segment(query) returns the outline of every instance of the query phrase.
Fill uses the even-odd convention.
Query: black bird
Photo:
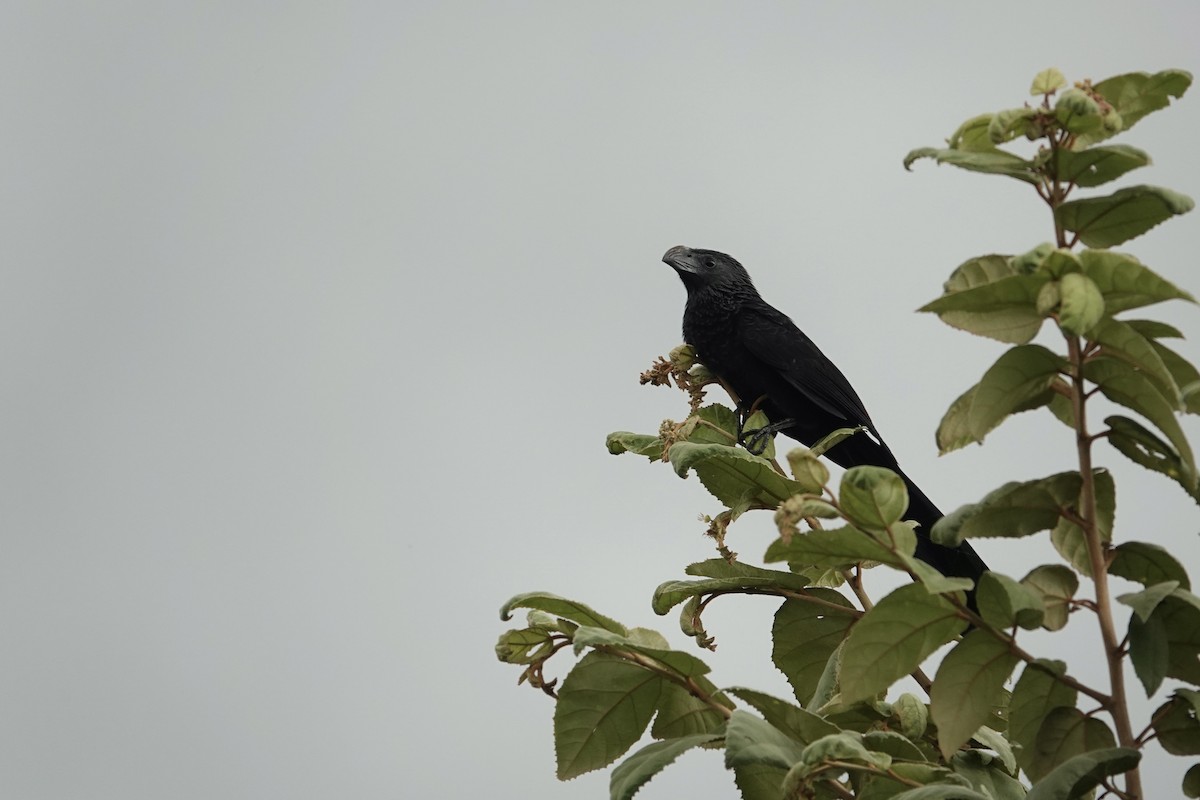
[[[694,349],[700,361],[730,389],[743,417],[754,406],[763,411],[771,422],[771,428],[810,446],[838,428],[864,426],[873,437],[858,433],[831,447],[825,455],[843,468],[870,464],[896,471],[904,480],[911,500],[905,517],[918,522],[916,556],[947,575],[977,580],[988,567],[966,541],[955,549],[933,543],[928,533],[943,514],[902,470],[873,424],[860,398],[842,373],[789,318],[761,298],[743,266],[731,256],[715,251],[676,246],[667,251],[662,260],[675,270],[686,287],[688,296],[683,318],[683,340]]]

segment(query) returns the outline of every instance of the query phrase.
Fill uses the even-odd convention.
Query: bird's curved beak
[[[680,244],[669,249],[662,258],[663,262],[674,268],[678,272],[696,272],[697,264],[693,251],[687,247]]]

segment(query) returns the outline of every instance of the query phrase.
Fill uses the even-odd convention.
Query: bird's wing
[[[835,417],[845,419],[849,425],[864,425],[873,430],[873,425],[863,403],[842,373],[785,314],[765,304],[743,307],[738,319],[738,337],[748,352],[765,366],[771,369],[815,405]]]

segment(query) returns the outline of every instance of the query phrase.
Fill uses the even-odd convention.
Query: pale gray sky
[[[499,604],[516,592],[541,588],[579,598],[628,623],[656,627],[687,648],[671,617],[653,617],[651,589],[710,553],[695,516],[719,510],[696,482],[603,449],[610,430],[649,430],[683,411],[682,396],[636,385],[640,370],[678,342],[684,289],[659,257],[678,243],[729,251],[745,262],[766,297],[793,316],[851,378],[904,467],[947,510],[1003,482],[1069,468],[1070,435],[1053,421],[1022,417],[996,432],[986,446],[937,459],[932,433],[945,408],[1001,350],[914,312],[969,255],[1024,250],[1051,236],[1045,213],[1022,184],[900,162],[909,148],[936,144],[969,115],[1022,103],[1033,74],[1056,65],[1072,79],[1175,67],[1198,71],[1195,2],[957,3],[57,3],[13,1],[0,10],[0,209],[4,224],[0,417],[0,795],[34,800],[168,798],[604,797],[608,773],[555,782],[549,703],[492,658]],[[1200,568],[1200,514],[1183,492],[1102,450],[1117,476],[1119,535],[1160,542]],[[788,692],[766,658],[771,602],[726,600],[711,612],[715,682]],[[1124,183],[1157,183],[1200,196],[1200,96],[1193,94],[1120,140],[1148,149],[1157,163]],[[1194,213],[1128,245],[1149,265],[1196,292],[1200,220]],[[645,798],[733,795],[718,753],[690,753],[642,792]],[[1045,541],[980,544],[992,566],[1018,576],[1056,557]],[[1048,646],[1086,674],[1100,654],[1088,619]],[[770,519],[748,519],[733,530],[733,547],[755,559],[771,539]],[[1149,785],[1174,797],[1185,763],[1152,749]],[[1180,305],[1161,312],[1193,337],[1181,349],[1196,360],[1197,310]]]

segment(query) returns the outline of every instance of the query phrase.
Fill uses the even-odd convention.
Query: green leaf
[[[750,763],[733,768],[735,781],[741,800],[780,800],[782,782],[787,774],[787,770],[761,763]]]
[[[753,507],[773,508],[789,497],[802,491],[802,487],[797,483],[780,475],[768,460],[753,455],[742,449],[716,444],[700,444],[681,442],[671,447],[667,456],[679,477],[686,477],[689,470],[694,470],[707,490],[728,508],[739,512]]]
[[[1177,590],[1173,595],[1164,599],[1155,615],[1160,618],[1167,632],[1168,646],[1168,663],[1167,676],[1187,681],[1195,685],[1200,685],[1200,610],[1184,590]]]
[[[1007,343],[1024,344],[1031,340],[1042,326],[1043,318],[1037,308],[1038,294],[1050,278],[1046,275],[1019,272],[1005,255],[989,255],[972,259],[959,266],[946,282],[943,295],[918,310],[935,313],[948,325]]]
[[[763,764],[780,769],[786,770],[801,759],[804,748],[777,728],[745,711],[735,710],[727,723],[726,735],[725,764],[727,769],[754,764]]]
[[[1148,698],[1158,690],[1166,676],[1170,653],[1167,632],[1160,617],[1156,615],[1144,622],[1136,614],[1130,617],[1128,636],[1128,645],[1130,656],[1134,669],[1146,692]]]
[[[964,744],[986,721],[1003,686],[1019,659],[1011,651],[1008,645],[985,631],[976,629],[968,633],[965,638],[950,651],[940,665],[931,692],[931,715],[938,728],[941,752],[947,759]]]
[[[1027,131],[1030,120],[1036,115],[1037,110],[1027,107],[1021,107],[998,112],[993,115],[987,132],[992,143],[998,145],[1016,138]]]
[[[894,759],[921,762],[929,761],[923,752],[907,737],[898,732],[882,730],[864,732],[862,740],[864,746],[872,752],[886,754]]]
[[[1126,320],[1127,324],[1134,328],[1142,335],[1149,339],[1172,338],[1184,338],[1182,333],[1178,328],[1156,320],[1138,319],[1136,320]]]
[[[997,149],[988,135],[988,131],[993,115],[989,112],[972,118],[963,123],[948,140],[949,147],[958,150],[977,152],[995,151]]]
[[[839,498],[842,511],[853,524],[866,530],[881,531],[885,530],[900,520],[908,505],[908,492],[902,479],[894,471],[874,466],[857,466],[847,470],[843,476],[839,491]]]
[[[1005,771],[1006,767],[997,759],[990,754],[977,750],[966,750],[955,754],[950,761],[955,773],[966,778],[974,788],[983,792],[993,800],[1024,800],[1027,790],[1021,783]],[[1016,769],[1014,762],[1013,774]]]
[[[657,739],[676,739],[681,737],[714,732],[722,728],[726,719],[723,715],[676,683],[664,682],[658,710],[650,734]],[[705,677],[695,677],[691,680],[704,692],[726,706],[733,707],[732,703],[726,695],[718,691],[715,685]]]
[[[652,606],[657,615],[665,615],[675,606],[694,596],[722,592],[731,592],[767,588],[777,588],[804,591],[808,579],[794,573],[764,569],[741,563],[730,564],[723,559],[714,559],[690,565],[687,570],[689,574],[706,574],[712,576],[704,580],[686,581],[667,581],[657,587],[653,595]]]
[[[1194,458],[1189,444],[1171,405],[1148,379],[1124,362],[1110,358],[1098,358],[1085,363],[1083,373],[1085,378],[1093,382],[1109,400],[1129,408],[1147,419],[1162,431],[1173,445],[1192,476],[1196,474]]]
[[[1059,630],[1067,625],[1070,603],[1078,587],[1078,578],[1073,570],[1061,565],[1044,565],[1036,568],[1022,579],[1021,583],[1039,596],[1045,608],[1045,614],[1042,626],[1049,630]]]
[[[768,563],[786,561],[794,567],[838,568],[865,561],[875,561],[899,566],[905,562],[879,540],[869,534],[851,527],[815,530],[779,538],[769,546],[763,559]],[[895,528],[897,545],[905,555],[912,555],[917,541],[909,528],[897,524]]]
[[[1027,800],[1069,800],[1082,797],[1106,777],[1123,773],[1135,768],[1142,757],[1139,751],[1129,748],[1110,747],[1080,754],[1065,761],[1036,783],[1027,796]]]
[[[1152,718],[1152,723],[1159,742],[1166,751],[1174,755],[1200,755],[1200,721],[1198,721],[1196,704],[1200,696],[1197,692],[1186,689],[1177,689],[1173,697],[1155,711]]]
[[[559,780],[566,780],[612,763],[638,741],[656,710],[664,679],[650,671],[604,653],[594,652],[583,657],[565,678],[559,690],[554,715],[555,745]]]
[[[1190,767],[1184,777],[1182,787],[1185,797],[1190,798],[1200,798],[1200,764]]]
[[[821,717],[793,704],[764,693],[741,687],[729,688],[729,693],[742,700],[760,712],[767,723],[802,744],[808,744],[825,736],[838,733],[839,729]]]
[[[1051,532],[1051,541],[1057,551],[1078,571],[1088,577],[1092,577],[1092,566],[1086,537],[1081,528],[1073,521],[1064,516],[1060,518]],[[1093,487],[1097,512],[1096,523],[1102,542],[1107,543],[1111,541],[1116,502],[1115,493],[1115,486],[1111,473],[1103,469],[1095,469],[1093,475]],[[1082,508],[1082,486],[1076,499],[1068,504],[1076,509]]]
[[[864,426],[855,426],[857,427],[839,428],[827,434],[811,446],[810,450],[814,456],[821,456],[834,446],[851,437],[858,434],[867,435],[868,429]]]
[[[1034,629],[1042,625],[1045,615],[1045,607],[1041,594],[1003,574],[986,570],[979,580],[976,600],[980,615],[993,627],[1002,629],[1017,625],[1025,629]]]
[[[982,726],[971,737],[985,747],[995,752],[1007,773],[1011,775],[1016,775],[1018,770],[1015,754],[1011,744],[1003,734],[991,728]]]
[[[1192,296],[1155,273],[1130,255],[1106,250],[1087,249],[1079,252],[1077,256],[1085,274],[1099,287],[1104,297],[1107,311],[1110,315],[1118,312],[1173,299],[1182,299],[1194,302]]]
[[[1132,326],[1110,317],[1102,320],[1085,334],[1087,339],[1101,345],[1104,352],[1117,358],[1144,372],[1155,381],[1166,397],[1177,399],[1180,394],[1173,375],[1168,369],[1155,345]]]
[[[1148,114],[1168,106],[1171,98],[1181,98],[1192,82],[1192,75],[1186,71],[1171,69],[1152,74],[1141,72],[1122,74],[1102,81],[1094,86],[1094,90],[1103,97],[1121,117],[1123,124],[1122,130],[1127,130]]]
[[[572,621],[580,625],[598,627],[624,635],[629,631],[622,624],[596,612],[586,605],[550,593],[540,592],[529,592],[516,595],[503,605],[500,611],[500,618],[505,621],[511,620],[513,610],[520,608],[537,609]]]
[[[1075,757],[1088,752],[1116,747],[1116,740],[1110,729],[1099,719],[1086,716],[1075,708],[1059,707],[1051,710],[1041,724],[1027,765],[1023,765],[1026,772],[1034,782],[1035,786],[1044,779],[1056,768]]]
[[[1040,726],[1049,713],[1058,708],[1074,708],[1076,700],[1076,691],[1060,682],[1055,676],[1065,675],[1066,667],[1065,662],[1038,659],[1025,667],[1013,690],[1009,710],[1009,726],[1008,735],[1013,744],[1019,746],[1017,750],[1018,762],[1027,769],[1034,759],[1034,750]]]
[[[969,444],[982,442],[971,429],[969,422],[970,409],[978,389],[978,383],[955,400],[945,414],[936,432],[936,438],[940,456]],[[1059,395],[1051,389],[1047,390],[1014,408],[1012,414],[1020,413],[1042,407],[1052,403]],[[992,431],[994,427],[981,432],[984,436]],[[1003,422],[1002,418],[996,422],[996,426]]]
[[[588,627],[580,627],[575,633],[573,639],[574,649],[577,654],[589,647],[598,649],[605,648],[641,654],[655,661],[684,678],[691,678],[706,674],[711,670],[703,661],[688,653],[642,643],[632,636],[623,636],[600,628]],[[665,644],[661,637],[655,634],[656,644]]]
[[[805,747],[801,759],[802,763],[813,766],[829,761],[852,761],[872,765],[884,770],[890,767],[892,760],[888,755],[869,751],[863,744],[860,736],[850,731],[841,731],[821,738]]]
[[[498,660],[505,663],[518,664],[529,664],[548,654],[548,650],[551,645],[550,633],[544,630],[526,629],[507,631],[499,637],[495,650]]]
[[[797,699],[804,703],[813,696],[830,657],[845,638],[856,617],[851,613],[839,613],[824,606],[789,598],[777,609],[772,628],[772,658],[774,665],[787,677]],[[807,591],[814,598],[845,608],[849,612],[853,612],[852,604],[836,591],[814,588]]]
[[[929,712],[927,705],[914,695],[906,692],[899,697],[893,704],[893,714],[898,723],[900,732],[910,739],[918,739],[923,736],[928,726]]]
[[[932,158],[939,164],[949,164],[965,170],[979,173],[1007,175],[1032,184],[1039,184],[1041,179],[1033,170],[1033,163],[1013,154],[998,150],[979,152],[932,148],[927,147],[909,151],[904,160],[904,167],[909,170],[914,162],[923,158]]]
[[[1120,244],[1144,233],[1173,216],[1184,214],[1191,210],[1194,204],[1191,198],[1164,188],[1142,185],[1119,189],[1110,195],[1069,201],[1053,210],[1057,225],[1075,234],[1088,247],[1108,247]]]
[[[790,468],[797,483],[803,487],[806,492],[813,494],[820,494],[829,481],[830,475],[828,469],[818,456],[807,448],[797,447],[789,451],[786,456]]]
[[[701,444],[707,443],[731,446],[737,441],[737,421],[735,413],[729,408],[720,404],[710,404],[699,409],[697,413],[692,417],[697,422],[687,437],[687,441]]]
[[[1062,329],[1070,333],[1081,335],[1099,322],[1104,314],[1104,302],[1102,294],[1094,282],[1083,274],[1071,272],[1063,275],[1060,281],[1060,291],[1059,324]]]
[[[889,800],[993,800],[995,799],[966,787],[949,784],[931,784],[908,790],[892,796]]]
[[[967,538],[988,537],[1020,537],[1053,527],[1063,510],[1073,507],[1076,503],[1082,482],[1078,473],[1067,472],[1024,483],[1010,482],[991,492],[977,503],[964,506],[937,522],[930,533],[934,541],[945,546],[954,547]]]
[[[1095,147],[1079,151],[1061,149],[1055,150],[1056,158],[1054,169],[1059,180],[1064,183],[1073,183],[1081,187],[1095,187],[1116,179],[1134,169],[1149,165],[1152,161],[1147,153],[1131,146],[1119,144]]]
[[[1107,439],[1115,449],[1137,464],[1166,475],[1177,482],[1193,499],[1200,503],[1200,494],[1195,477],[1188,466],[1172,446],[1135,421],[1121,416],[1106,417],[1105,423],[1110,426]]]
[[[1149,586],[1167,581],[1177,581],[1182,589],[1191,589],[1190,581],[1184,567],[1166,550],[1158,545],[1137,541],[1123,542],[1114,548],[1108,573]]]
[[[1052,94],[1061,88],[1067,86],[1067,80],[1061,71],[1056,68],[1048,68],[1038,73],[1033,80],[1030,91],[1031,95],[1035,96]]]
[[[1069,132],[1077,134],[1090,134],[1103,128],[1105,120],[1099,103],[1085,92],[1079,89],[1073,88],[1061,93],[1054,107],[1055,117],[1062,127]]]
[[[968,415],[968,427],[978,441],[982,441],[985,435],[1016,410],[1043,394],[1066,367],[1065,360],[1040,345],[1020,345],[1005,352],[983,376],[976,390]]]
[[[1148,620],[1163,599],[1173,593],[1179,586],[1178,581],[1168,581],[1148,587],[1140,592],[1123,594],[1115,598],[1120,602],[1132,608],[1137,616],[1144,622]]]
[[[626,759],[612,771],[610,779],[610,800],[630,800],[640,788],[689,749],[721,740],[721,733],[702,733],[653,743],[640,749]]]
[[[616,455],[626,452],[649,457],[652,461],[661,460],[664,443],[662,439],[656,436],[620,431],[609,434],[606,440],[606,445],[610,453]]]
[[[840,676],[843,702],[852,702],[867,699],[917,668],[933,651],[962,632],[966,626],[953,605],[940,595],[930,594],[920,585],[909,585],[896,590],[882,599],[858,621],[851,631],[843,650]]]
[[[1195,366],[1174,351],[1157,341],[1151,341],[1151,346],[1162,361],[1171,377],[1181,399],[1183,410],[1193,414],[1200,414],[1200,373]]]

